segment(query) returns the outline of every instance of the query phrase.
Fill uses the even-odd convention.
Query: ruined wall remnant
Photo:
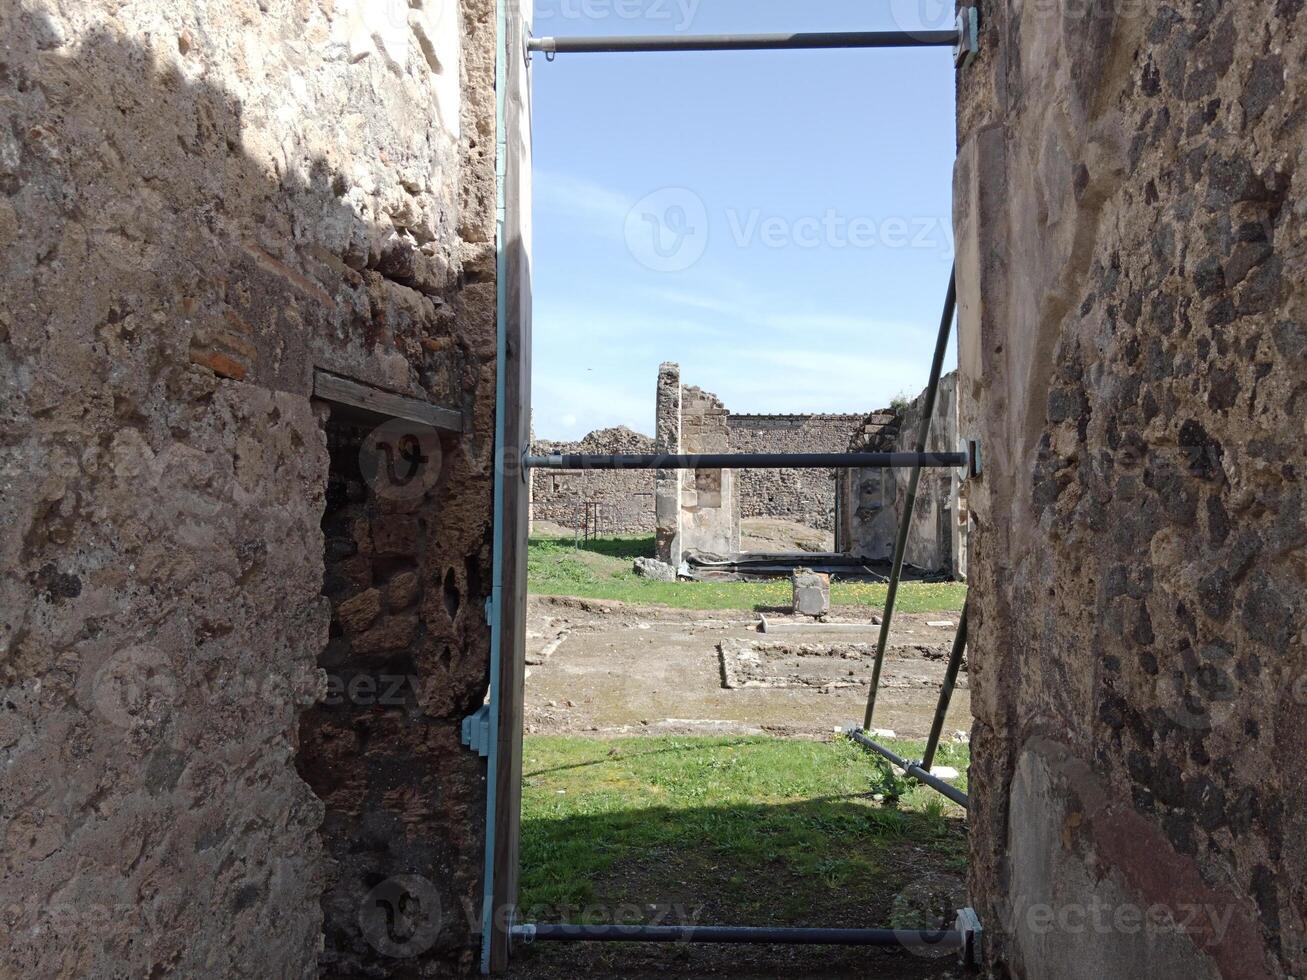
[[[835,547],[838,552],[880,560],[892,557],[899,518],[897,481],[892,470],[844,470],[836,474],[836,512]],[[901,421],[894,409],[885,409],[868,416],[845,448],[850,452],[890,452],[897,448]]]
[[[656,553],[658,559],[676,567],[687,552],[728,555],[739,551],[739,514],[734,472],[727,470],[658,470],[655,477]],[[729,452],[728,412],[716,396],[695,387],[681,385],[679,367],[667,362],[660,367],[657,387],[655,452],[662,455],[689,454],[716,454]]]
[[[829,531],[835,527],[835,494],[836,474],[833,470],[801,469],[797,470],[743,470],[736,473],[741,518],[759,517],[786,520]],[[731,451],[741,453],[799,452],[807,453],[844,452],[865,418],[857,414],[804,414],[756,415],[731,413],[727,420]]]
[[[899,523],[905,505],[911,469],[843,470],[837,477],[837,504],[836,551],[882,561],[893,559]],[[964,474],[960,470],[922,469],[904,559],[909,567],[933,573],[944,573],[957,580],[966,579],[967,517]],[[853,452],[915,452],[926,398],[924,391],[897,413],[871,414],[847,448]],[[926,451],[955,452],[961,445],[958,415],[957,374],[951,372],[940,380]]]
[[[731,470],[681,471],[680,505],[681,509],[681,544],[683,551],[720,555],[737,554],[740,540],[739,516],[735,471]],[[683,385],[681,395],[681,451],[686,454],[718,454],[731,452],[727,422],[728,411],[717,396],[696,387]]]
[[[695,394],[686,401],[680,385],[678,365],[664,363],[660,370],[655,409],[658,434],[652,439],[623,427],[594,431],[579,442],[535,441],[531,452],[536,455],[579,453],[614,454],[650,454],[659,446],[680,446],[683,428],[697,444],[722,446],[722,452],[743,453],[788,452],[843,452],[864,418],[859,415],[735,415],[709,394],[710,404]],[[668,510],[660,526],[655,500],[659,478],[651,471],[557,471],[532,474],[532,518],[580,530],[597,504],[605,516],[602,533],[655,533],[663,525],[665,542],[679,533],[681,519]],[[830,530],[834,523],[835,475],[829,470],[743,470],[725,477],[734,487],[736,517],[716,514],[709,525],[750,517],[773,518]],[[739,539],[734,529],[727,536],[699,535],[704,551]],[[681,480],[676,493],[699,493],[699,481]],[[704,485],[720,482],[720,478],[705,476]],[[705,501],[718,491],[709,486]],[[705,527],[702,511],[696,526]],[[676,488],[665,482],[667,494]]]
[[[654,476],[650,471],[635,470],[544,471],[531,470],[532,521],[548,521],[567,528],[585,529],[588,512],[593,531],[596,509],[599,513],[598,530],[600,534],[625,534],[652,533],[655,527]],[[653,454],[654,440],[623,426],[591,432],[580,442],[534,441],[531,455],[578,454]]]
[[[975,520],[971,544],[972,820],[971,886],[994,970],[1019,976],[1285,977],[1307,972],[1307,860],[1299,843],[1307,832],[1307,782],[1296,762],[1307,743],[1307,653],[1302,632],[1307,591],[1302,445],[1307,386],[1307,105],[1307,12],[1302,3],[1023,5],[983,1],[981,55],[960,75],[958,117],[960,148],[956,177],[962,429],[981,438],[985,472],[967,488]]]
[[[458,747],[458,722],[485,690],[494,391],[494,4],[490,2],[130,4],[20,0],[0,6],[0,484],[0,685],[3,689],[0,899],[7,939],[0,960],[4,976],[316,976],[325,942],[324,968],[380,974],[416,958],[426,972],[469,967],[476,938],[461,905],[480,875],[484,764]],[[311,398],[315,369],[464,413],[468,432],[445,437],[435,480],[405,501],[382,500],[356,477],[358,438]],[[357,901],[403,875],[428,882],[447,914],[406,960],[387,959]],[[404,674],[414,692],[391,704],[362,687],[338,704],[322,668],[337,675]]]
[[[676,470],[657,470],[655,476],[656,558],[677,567],[682,559],[682,514],[680,500],[681,476]],[[679,366],[672,363],[664,363],[660,366],[656,386],[655,453],[659,455],[677,455],[682,453],[681,431],[682,395]]]

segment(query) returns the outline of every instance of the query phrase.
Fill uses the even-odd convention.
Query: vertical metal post
[[[912,469],[897,536],[890,580],[884,609],[866,710],[864,717],[863,729],[870,732],[877,692],[904,560],[908,535],[921,473],[921,466],[919,461]],[[956,305],[956,265],[951,272],[936,343],[917,442],[916,451],[919,456],[925,453],[936,402],[944,357],[952,327]]]
[[[505,466],[495,466],[492,509],[492,576],[491,597],[487,612],[490,629],[490,652],[486,750],[487,762],[482,906],[480,916],[481,940],[480,973],[490,974],[493,936],[495,869],[497,861],[496,827],[498,823],[498,760],[503,588],[505,579],[504,540],[506,489]],[[506,194],[505,176],[507,164],[506,50],[507,0],[495,0],[496,34],[495,92],[496,96],[496,267],[496,359],[495,460],[505,460],[508,435],[506,419],[507,331]]]
[[[967,631],[968,601],[964,605],[959,621],[934,719],[921,764],[922,768],[928,771],[932,768],[933,761],[937,751],[947,713],[956,682],[967,641]]]

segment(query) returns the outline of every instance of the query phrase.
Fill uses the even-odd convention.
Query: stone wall
[[[740,536],[735,474],[730,470],[655,471],[656,553],[659,560],[679,566],[684,554],[691,551],[719,555],[738,553]],[[660,366],[656,395],[656,429],[655,452],[660,455],[729,453],[728,412],[718,397],[695,387],[681,385],[679,367],[669,362]]]
[[[735,470],[686,470],[680,472],[681,546],[683,552],[692,551],[703,554],[724,555],[738,553],[740,544],[739,507]],[[718,397],[697,387],[681,385],[681,452],[687,454],[718,454],[731,452],[726,408]]]
[[[836,551],[879,560],[892,560],[912,470],[905,469],[844,470],[837,479],[837,506]],[[959,581],[966,578],[967,511],[964,473],[950,469],[922,469],[907,540],[904,563],[920,571],[945,574]],[[927,393],[923,392],[896,414],[872,414],[847,448],[855,452],[915,452]],[[962,444],[958,421],[957,373],[951,373],[941,378],[926,450],[956,452]]]
[[[588,503],[601,505],[606,533],[651,533],[656,530],[655,475],[647,471],[581,473],[556,471],[549,474],[534,473],[532,479],[532,519],[553,522],[567,528],[584,529]],[[750,470],[736,472],[726,479],[734,483],[739,517],[777,518],[824,529],[834,527],[835,473],[828,470]],[[725,412],[726,452],[844,452],[864,417],[859,415],[731,415],[718,401],[711,416],[719,421]],[[532,454],[601,453],[653,453],[658,441],[623,427],[594,431],[579,442],[534,441]],[[666,404],[660,414],[664,428],[680,425],[681,399],[677,365],[663,365],[663,374],[675,373],[677,389],[659,388]]]
[[[327,975],[470,968],[475,939],[462,902],[475,892],[482,858],[483,762],[458,747],[458,723],[485,691],[494,389],[494,21],[491,1],[303,4],[282,0],[154,4],[20,0],[0,6],[0,461],[0,684],[3,688],[0,899],[7,939],[0,960],[3,975],[316,976],[324,930]],[[314,368],[466,413],[468,430],[422,452],[437,474],[418,496],[394,506],[349,483],[357,438],[311,399]],[[382,703],[362,686],[341,701],[321,667],[411,677],[403,703]],[[421,940],[393,959],[368,910],[390,900]],[[446,912],[433,932],[429,915],[433,894]]]
[[[585,529],[589,518],[591,530],[603,534],[627,534],[654,533],[655,521],[653,474],[648,471],[543,471],[531,470],[532,521],[549,521],[566,528]],[[622,426],[590,433],[579,442],[534,441],[531,455],[572,454],[652,454],[655,440]]]
[[[836,511],[835,548],[837,552],[881,560],[892,559],[899,520],[897,482],[891,470],[843,470],[836,476]],[[851,452],[889,452],[896,450],[900,428],[899,416],[891,408],[868,415],[844,449]]]
[[[1307,741],[1307,651],[1302,633],[1307,577],[1302,450],[1307,384],[1307,180],[1307,13],[1299,0],[1266,3],[1020,5],[984,0],[980,58],[960,75],[958,117],[960,148],[956,177],[962,427],[981,438],[986,472],[968,488],[973,517],[969,662],[973,711],[971,885],[993,970],[1016,976],[1286,977],[1307,972],[1306,781],[1297,762]]]
[[[836,472],[832,470],[744,470],[737,474],[741,518],[761,517],[786,520],[825,530],[834,529]],[[767,415],[730,414],[727,421],[732,452],[801,452],[810,453],[843,452],[865,417],[857,414]]]

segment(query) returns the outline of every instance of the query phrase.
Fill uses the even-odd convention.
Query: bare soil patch
[[[615,601],[535,596],[530,598],[526,722],[529,733],[590,735],[756,733],[817,736],[862,719],[878,628],[863,608],[835,607],[828,626],[768,611],[768,625],[784,624],[783,634],[760,633],[758,612],[685,610],[631,605]],[[954,617],[934,613],[897,615],[891,632],[874,725],[907,738],[922,738],[928,733],[954,632]],[[969,698],[964,675],[946,721],[946,734],[970,729]],[[742,668],[735,657],[736,687],[724,685],[723,646],[732,654],[752,650],[759,654],[757,665]]]

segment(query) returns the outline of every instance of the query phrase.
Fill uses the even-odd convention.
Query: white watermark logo
[[[830,208],[821,216],[805,216],[794,219],[778,216],[764,216],[758,208],[743,214],[732,209],[725,213],[733,242],[738,247],[745,248],[759,245],[771,249],[794,247],[802,249],[870,249],[875,248],[936,250],[950,255],[952,251],[952,225],[936,217],[890,217],[879,220],[864,216],[847,217]]]
[[[416,875],[402,875],[389,878],[371,889],[359,907],[358,920],[361,931],[371,946],[385,956],[399,959],[419,956],[434,945],[441,929],[442,921],[441,903],[434,885],[426,878]]]
[[[430,490],[439,479],[443,464],[443,452],[438,431],[429,426],[401,419],[391,419],[369,433],[362,443],[359,453],[359,464],[363,478],[378,497],[393,500],[412,500],[420,497]]]
[[[1156,691],[1160,707],[1170,719],[1180,726],[1194,730],[1207,730],[1222,726],[1230,720],[1239,697],[1240,683],[1234,675],[1234,655],[1221,647],[1210,645],[1202,649],[1193,662],[1185,661],[1172,669],[1162,671],[1156,683]]]
[[[929,958],[957,955],[957,947],[951,943],[957,911],[966,905],[965,887],[960,877],[944,874],[927,874],[912,882],[895,897],[890,910],[890,924],[899,943],[914,955]]]
[[[895,28],[914,36],[930,32],[952,30],[956,22],[956,7],[953,0],[890,0],[889,11],[891,20]]]
[[[105,662],[97,672],[93,682],[92,699],[98,712],[112,724],[124,730],[153,725],[165,720],[178,702],[178,686],[167,657],[160,649],[146,645],[133,645],[118,651]]]
[[[696,264],[706,251],[709,238],[709,224],[707,208],[700,196],[685,188],[665,188],[645,196],[628,213],[625,224],[625,239],[631,255],[645,267],[658,272],[682,272]]]

